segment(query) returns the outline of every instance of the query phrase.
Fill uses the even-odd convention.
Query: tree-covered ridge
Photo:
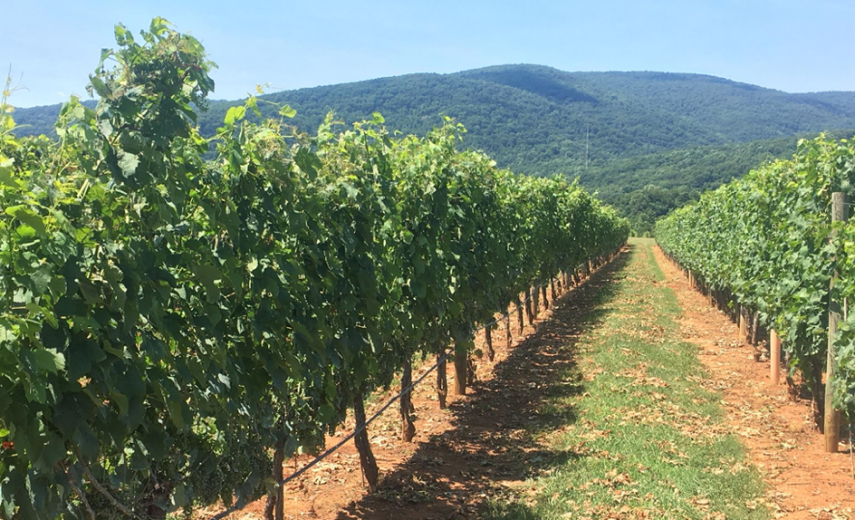
[[[685,148],[751,141],[845,128],[855,128],[855,93],[839,92],[791,94],[704,75],[649,72],[567,72],[536,65],[505,65],[450,74],[417,74],[273,93],[259,99],[289,104],[299,112],[294,121],[303,128],[316,128],[330,110],[344,120],[368,119],[375,110],[383,114],[390,129],[422,135],[440,123],[440,113],[456,119],[470,130],[465,145],[488,152],[502,166],[533,175],[562,171],[572,176],[583,170],[587,135],[589,164],[603,165],[614,159]],[[28,133],[49,133],[59,106],[20,109],[15,116]],[[199,116],[202,135],[212,135],[228,108],[243,101],[211,101],[211,110]],[[259,104],[262,113],[268,115],[274,108]]]
[[[596,192],[602,200],[620,209],[622,213],[630,218],[635,232],[641,234],[652,232],[654,221],[697,197],[701,192],[719,187],[774,159],[788,158],[796,152],[799,136],[787,137],[743,143],[669,151],[643,156],[619,159],[602,166],[591,167],[579,176],[580,183]],[[855,130],[829,133],[829,137],[843,138],[855,135]]]
[[[541,74],[520,74],[517,87],[461,75],[419,74],[343,85],[276,93],[265,98],[277,103],[288,103],[298,111],[297,123],[314,128],[330,110],[344,120],[359,119],[377,110],[383,113],[389,127],[405,133],[424,134],[439,122],[440,114],[455,118],[469,130],[465,146],[490,153],[501,166],[530,174],[545,175],[557,171],[572,172],[584,165],[586,133],[590,129],[591,161],[603,163],[615,157],[652,152],[672,148],[675,142],[691,146],[718,142],[700,126],[650,108],[594,99],[556,101],[555,82],[544,92],[542,83],[527,89],[521,87],[523,81],[547,81]],[[225,111],[230,103],[214,103],[211,108],[211,116]],[[608,128],[598,131],[591,121],[608,120]],[[205,119],[200,119],[203,134],[209,131]]]
[[[696,121],[706,129],[724,138],[726,142],[743,142],[804,133],[815,133],[833,129],[852,128],[855,114],[855,92],[830,92],[793,94],[707,75],[651,72],[609,72],[605,73],[582,73],[590,83],[609,89],[613,94],[633,101],[657,107],[664,111]]]

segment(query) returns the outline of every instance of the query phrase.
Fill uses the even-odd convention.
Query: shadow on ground
[[[421,444],[409,461],[386,475],[378,491],[350,504],[337,515],[337,520],[365,519],[450,519],[475,518],[486,501],[504,496],[516,485],[578,456],[571,452],[552,452],[536,442],[537,435],[576,421],[572,408],[555,409],[547,404],[551,399],[583,393],[582,381],[562,379],[562,375],[575,366],[576,343],[579,336],[597,326],[604,316],[603,305],[613,298],[617,280],[628,261],[630,250],[628,249],[614,261],[597,272],[581,286],[559,298],[551,318],[537,324],[536,332],[515,348],[509,357],[495,366],[495,377],[490,381],[475,385],[469,398],[453,403],[454,428]]]

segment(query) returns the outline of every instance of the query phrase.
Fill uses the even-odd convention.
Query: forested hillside
[[[597,190],[599,198],[620,209],[630,218],[634,230],[640,234],[651,232],[656,219],[685,204],[706,190],[713,189],[745,174],[774,159],[787,159],[795,153],[799,139],[813,137],[809,134],[709,147],[698,147],[614,160],[602,166],[593,166],[579,175],[580,182],[591,190]],[[828,137],[841,138],[851,137],[855,130],[828,132]]]
[[[703,189],[742,175],[768,157],[784,157],[795,151],[796,134],[809,135],[823,131],[855,128],[855,92],[792,94],[706,75],[651,72],[564,72],[548,67],[529,65],[506,65],[449,74],[418,74],[274,93],[259,97],[259,107],[266,116],[278,104],[286,103],[298,111],[294,123],[301,128],[316,128],[330,110],[346,122],[368,118],[377,110],[382,113],[389,128],[422,136],[441,123],[441,115],[450,115],[470,130],[464,145],[487,152],[503,167],[535,175],[560,171],[571,177],[579,176],[584,187],[599,188],[603,199],[620,204],[641,231],[649,228],[652,218]],[[21,109],[15,114],[22,127],[19,133],[49,133],[60,107],[56,106]],[[203,135],[212,135],[228,109],[242,101],[211,101],[210,110],[198,116]]]

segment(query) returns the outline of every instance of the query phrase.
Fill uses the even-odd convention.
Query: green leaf
[[[182,483],[177,483],[173,491],[172,498],[172,502],[175,507],[183,507],[188,503],[187,498],[185,490],[185,485]]]
[[[121,393],[114,389],[110,394],[110,396],[119,408],[120,413],[122,417],[126,417],[128,415],[129,407],[129,400],[127,396]]]
[[[123,151],[118,151],[118,164],[125,178],[133,177],[140,162],[136,155]]]
[[[32,351],[33,357],[38,368],[55,374],[61,370],[65,370],[65,358],[63,354],[57,352],[53,349],[37,349]]]
[[[320,420],[322,424],[329,424],[333,420],[335,415],[333,407],[328,405],[321,405],[318,410],[318,415]]]
[[[65,263],[67,259],[74,255],[77,250],[77,244],[72,237],[65,233],[58,231],[52,234],[51,240],[43,244],[45,250],[50,258],[53,259],[56,265],[61,265]]]
[[[36,402],[44,405],[47,401],[47,383],[41,378],[33,378],[28,380],[24,381],[24,390],[27,401],[32,402]]]
[[[54,313],[50,307],[43,307],[34,302],[30,302],[25,305],[30,312],[31,317],[36,317],[40,314],[48,324],[55,329],[59,326],[58,322]]]
[[[251,95],[246,102],[246,106],[251,110],[252,110],[255,115],[262,118],[262,114],[257,106],[257,98]],[[262,93],[264,92],[259,92]]]
[[[93,88],[98,95],[103,98],[108,98],[112,92],[110,90],[99,77],[95,76],[90,76],[90,82]]]
[[[222,274],[219,270],[212,266],[206,265],[199,265],[193,268],[199,282],[205,287],[208,303],[214,303],[219,299],[220,293],[219,289],[216,284],[216,281],[222,279]]]
[[[65,444],[61,437],[55,434],[51,433],[48,437],[41,456],[43,463],[46,467],[52,467],[58,462],[67,456],[67,452]]]
[[[30,279],[33,283],[34,293],[37,295],[45,294],[52,281],[52,267],[48,264],[44,264],[30,274]]]
[[[99,289],[86,278],[78,278],[76,281],[86,303],[93,306],[99,299],[101,295]]]
[[[114,28],[114,35],[119,45],[125,45],[125,39],[128,35],[127,30],[123,25],[117,24]],[[102,60],[104,59],[103,55],[106,48],[102,52]]]
[[[230,108],[227,112],[224,119],[224,123],[229,126],[233,126],[235,122],[244,119],[246,112],[246,106],[236,106]]]
[[[421,281],[417,280],[411,280],[410,285],[412,291],[415,296],[419,298],[425,298],[427,293],[426,287]]]
[[[73,436],[74,441],[81,451],[84,456],[88,458],[93,459],[97,457],[99,453],[99,438],[88,424],[79,424],[78,427]]]
[[[15,206],[6,209],[5,212],[34,229],[38,234],[43,235],[46,231],[44,222],[41,216],[25,206]]]
[[[184,430],[183,404],[179,401],[171,400],[167,402],[168,411],[169,409],[170,418],[175,426],[180,430]]]
[[[307,148],[302,146],[294,155],[294,160],[299,167],[306,173],[310,180],[315,180],[319,171],[323,168],[323,164],[317,155]]]
[[[281,107],[279,111],[279,115],[289,118],[293,118],[297,113],[297,111],[288,105],[285,105]]]
[[[17,337],[12,328],[10,323],[5,320],[0,320],[0,342],[9,342],[14,341]]]
[[[24,224],[18,226],[16,230],[16,234],[24,241],[29,241],[34,238],[37,234],[35,229],[28,225]]]
[[[12,170],[11,166],[12,162],[11,160],[5,161],[1,160],[4,158],[0,154],[0,185],[9,187],[13,188],[17,187],[17,183],[13,180]]]

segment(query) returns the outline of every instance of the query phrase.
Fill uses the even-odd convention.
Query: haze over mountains
[[[766,158],[792,154],[797,135],[808,136],[822,131],[855,129],[855,92],[788,93],[707,75],[653,72],[567,72],[536,65],[504,65],[449,74],[416,74],[282,92],[262,96],[271,101],[289,104],[298,111],[293,123],[304,129],[314,129],[330,110],[346,123],[370,118],[373,111],[381,112],[389,128],[422,135],[441,122],[441,113],[455,118],[467,127],[465,146],[484,150],[502,166],[524,173],[543,175],[559,172],[575,177],[588,187],[601,188],[604,200],[626,206],[635,193],[651,184],[666,191],[664,199],[690,198],[695,192],[744,173]],[[15,116],[19,124],[32,126],[21,133],[48,133],[60,106],[19,109]],[[212,101],[210,110],[199,117],[202,133],[211,135],[220,124],[227,108],[241,101]],[[657,208],[643,219],[647,221],[669,208]],[[276,109],[262,103],[258,107],[273,114]],[[624,208],[631,216],[638,210]]]

